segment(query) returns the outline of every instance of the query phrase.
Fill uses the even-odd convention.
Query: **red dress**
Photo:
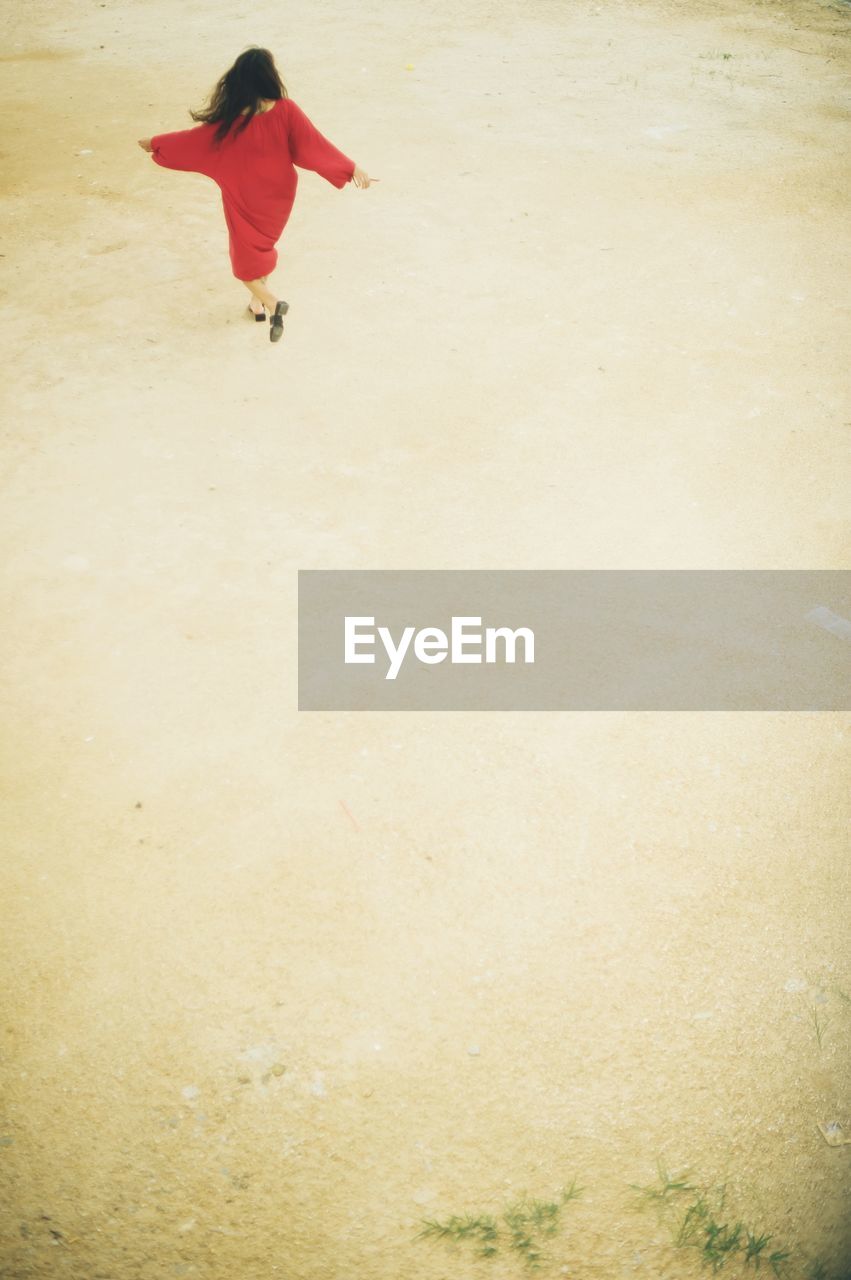
[[[235,124],[220,144],[213,142],[217,124],[204,124],[188,129],[152,137],[152,160],[166,168],[201,173],[215,181],[220,189],[229,235],[230,255],[234,275],[243,282],[269,275],[277,263],[276,243],[282,233],[294,203],[298,178],[295,166],[315,171],[339,189],[350,180],[356,165],[321,135],[293,100],[281,99],[268,111],[256,114],[239,134]]]

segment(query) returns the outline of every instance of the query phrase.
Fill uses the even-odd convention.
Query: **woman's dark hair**
[[[251,47],[241,54],[216,85],[206,107],[189,113],[196,122],[218,124],[214,140],[219,143],[227,136],[235,122],[239,120],[235,134],[243,130],[258,111],[262,100],[275,100],[287,97],[287,92],[278,72],[271,51],[258,47]]]

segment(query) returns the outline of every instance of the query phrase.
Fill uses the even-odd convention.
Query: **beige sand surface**
[[[851,1123],[851,895],[844,796],[849,721],[830,715],[300,715],[294,709],[297,568],[838,567],[847,562],[848,139],[843,97],[851,7],[813,1],[672,4],[539,0],[255,3],[3,0],[5,445],[2,488],[5,783],[2,962],[9,981],[2,1047],[0,1274],[7,1280],[486,1280],[527,1275],[518,1254],[477,1262],[470,1248],[414,1239],[420,1223],[582,1184],[540,1274],[580,1280],[698,1276],[697,1250],[672,1250],[666,1225],[633,1210],[629,1184],[650,1182],[658,1159],[728,1188],[728,1209],[792,1249],[795,1280],[818,1258],[834,1280],[851,1254],[851,1146],[828,1147],[817,1122]],[[374,190],[337,192],[308,174],[282,248],[281,286],[293,309],[279,350],[242,315],[215,192],[203,179],[159,171],[135,147],[136,137],[183,125],[219,73],[252,40],[275,48],[294,97],[336,143],[383,180]]]

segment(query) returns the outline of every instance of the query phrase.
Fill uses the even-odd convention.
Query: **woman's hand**
[[[149,138],[146,138],[138,140],[138,144],[145,152],[150,153],[152,152],[152,140]]]
[[[372,183],[380,180],[376,178],[370,178],[368,174],[358,166],[356,164],[351,179],[356,187],[364,189],[369,187]]]

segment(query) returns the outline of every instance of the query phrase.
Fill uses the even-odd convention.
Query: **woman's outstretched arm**
[[[139,139],[138,144],[144,151],[150,154],[155,163],[170,169],[200,173],[211,178],[216,165],[216,154],[213,141],[214,126],[203,124],[189,129],[157,135],[150,138]]]
[[[298,167],[314,171],[338,188],[342,187],[352,180],[358,187],[367,187],[371,184],[368,175],[324,137],[294,101],[286,99],[287,129],[290,152],[293,162]]]

